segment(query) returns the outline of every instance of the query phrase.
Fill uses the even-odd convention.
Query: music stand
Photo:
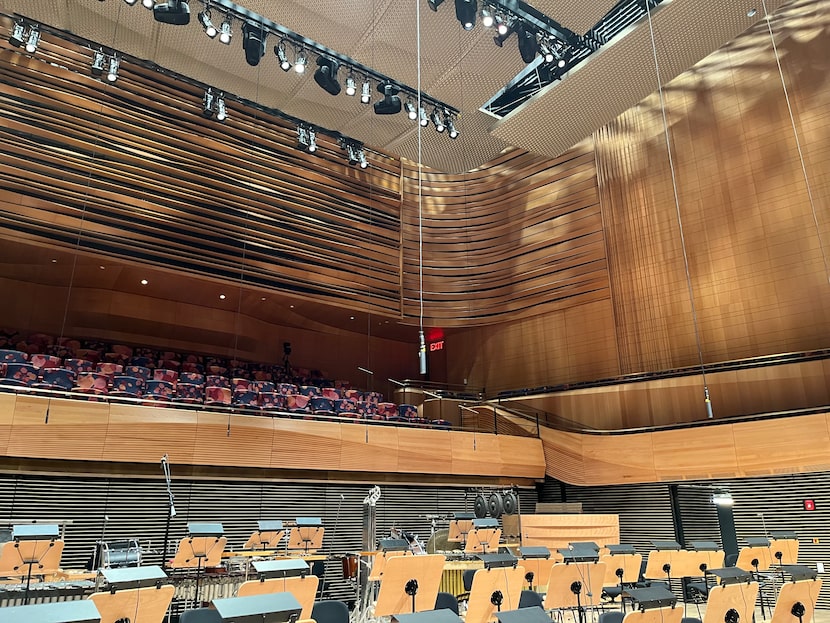
[[[791,530],[770,530],[769,532],[772,537],[770,544],[770,548],[778,565],[787,564],[793,565],[798,563],[799,542],[796,533]]]
[[[379,550],[383,552],[409,551],[409,542],[405,539],[388,538],[390,539],[381,539],[379,542]]]
[[[170,584],[165,584],[167,577],[163,570],[157,566],[116,569],[106,569],[101,572],[108,585],[108,591],[95,593],[89,597],[95,603],[103,621],[108,622],[123,620],[142,621],[161,621],[171,604],[175,588]]]
[[[497,611],[501,610],[503,605],[506,611],[518,608],[524,583],[525,568],[521,566],[477,570],[474,575],[464,623],[487,623]]]
[[[634,586],[638,580],[643,556],[637,553],[633,546],[625,545],[608,545],[610,553],[600,557],[600,561],[606,565],[606,571],[603,583],[603,591],[613,586],[619,588],[621,610],[625,613],[625,585]],[[605,593],[613,600],[615,591]]]
[[[325,530],[322,524],[322,519],[318,517],[298,517],[289,534],[289,540],[287,548],[290,550],[301,550],[306,554],[314,553],[322,547],[323,538]]]
[[[188,523],[189,541],[192,551],[193,556],[197,561],[197,571],[195,585],[194,604],[199,608],[199,598],[200,582],[202,567],[202,561],[209,556],[211,552],[221,540],[224,534],[224,529],[221,523],[198,523],[193,522]]]
[[[719,551],[719,547],[717,543],[713,541],[692,541],[691,544],[692,548],[696,551]]]
[[[813,620],[813,614],[822,584],[822,579],[815,579],[801,580],[785,583],[782,587],[772,614],[771,623],[793,623],[795,618],[800,623]]]
[[[5,621],[13,622],[38,623],[101,623],[101,616],[95,604],[88,600],[79,600],[55,603],[47,603],[9,607],[3,607],[0,611]]]
[[[287,592],[292,594],[300,604],[302,609],[301,620],[310,619],[313,606],[319,583],[319,578],[309,573],[310,569],[305,561],[297,559],[289,560],[263,561],[254,561],[253,566],[259,579],[249,580],[241,585],[237,593],[238,597]]]
[[[12,537],[22,565],[27,565],[26,582],[24,597],[24,605],[28,605],[32,572],[32,567],[38,564],[39,571],[43,569],[42,561],[56,543],[59,537],[58,524],[27,524],[13,526]]]
[[[674,607],[677,602],[677,598],[671,591],[664,587],[660,586],[653,586],[653,587],[630,589],[628,592],[631,599],[638,604],[639,610],[643,611],[656,608]]]
[[[530,590],[534,590],[534,578],[538,588],[546,587],[549,582],[550,573],[553,566],[557,561],[551,558],[551,552],[546,546],[525,546],[519,548],[519,552],[522,558],[521,565],[526,569],[525,580]]]
[[[377,617],[394,615],[406,612],[420,612],[434,609],[446,557],[437,554],[417,556],[395,556],[387,560],[381,581],[374,616]]]
[[[753,579],[751,572],[742,569],[738,567],[726,567],[728,568],[714,569],[709,569],[708,572],[720,578],[721,580],[721,585],[727,585],[739,583],[750,583]]]
[[[292,623],[298,620],[302,610],[300,604],[292,594],[285,592],[242,597],[213,599],[212,603],[224,623]]]
[[[536,606],[513,610],[497,612],[496,617],[500,623],[550,623],[551,619],[541,607]]]
[[[462,621],[460,617],[450,609],[440,609],[415,613],[391,615],[391,623],[459,623]]]
[[[258,527],[257,531],[253,532],[243,547],[243,549],[251,549],[276,550],[285,533],[282,520],[262,520],[258,522]]]
[[[704,623],[752,623],[759,587],[758,582],[742,581],[713,587],[709,590],[706,611],[704,617]],[[750,578],[749,574],[745,573],[745,577]]]
[[[615,555],[636,554],[637,552],[635,547],[631,545],[627,544],[610,544],[605,546],[609,551],[609,555]]]
[[[465,553],[487,553],[488,550],[493,551],[497,551],[499,542],[501,537],[501,530],[499,526],[498,520],[492,518],[472,519],[472,527],[468,534],[464,549]]]
[[[606,572],[606,564],[602,562],[582,562],[572,561],[571,564],[556,565],[552,567],[547,593],[545,597],[544,608],[548,610],[555,609],[576,609],[580,623],[585,620],[585,606],[592,608],[596,605],[593,597],[600,594]],[[583,593],[588,598],[588,602],[584,604],[582,598]]]
[[[472,528],[473,521],[476,517],[474,513],[453,513],[449,525],[448,542],[459,542],[465,545],[467,535]]]

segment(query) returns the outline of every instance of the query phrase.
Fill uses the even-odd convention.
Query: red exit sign
[[[430,352],[434,352],[443,350],[444,348],[444,339],[439,341],[432,342],[429,344],[429,348]]]

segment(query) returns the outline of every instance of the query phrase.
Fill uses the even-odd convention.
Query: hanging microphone
[[[425,336],[423,330],[419,330],[419,372],[423,375],[427,373],[427,353],[426,349]]]

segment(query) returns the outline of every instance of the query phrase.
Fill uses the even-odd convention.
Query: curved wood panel
[[[731,478],[777,474],[830,471],[830,413],[819,414],[706,425],[669,430],[611,434],[567,433],[546,428],[541,431],[547,475],[570,484],[585,486]]]
[[[166,453],[171,463],[272,469],[414,474],[445,476],[471,476],[537,479],[544,477],[544,456],[540,439],[343,422],[328,422],[186,410],[164,407],[111,404],[6,394],[0,396],[0,442],[6,439],[3,456],[28,458],[141,463],[155,463]]]

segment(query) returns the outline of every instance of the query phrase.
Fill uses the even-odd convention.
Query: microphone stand
[[[169,500],[169,511],[167,516],[163,546],[161,556],[161,566],[163,570],[166,565],[166,561],[169,538],[171,520],[176,514],[174,503],[174,497],[171,486],[171,476],[167,453],[161,458],[161,466],[163,470],[166,482],[166,486]]]

